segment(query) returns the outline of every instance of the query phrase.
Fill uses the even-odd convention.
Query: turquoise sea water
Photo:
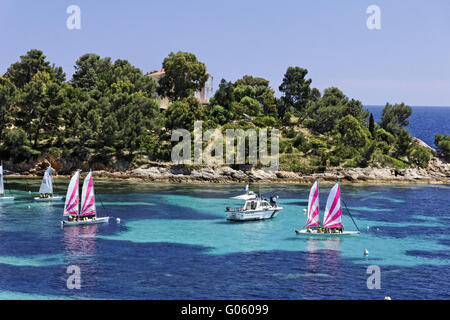
[[[240,204],[229,197],[242,193],[243,185],[198,184],[194,185],[107,181],[95,181],[98,216],[113,216],[109,224],[61,229],[63,203],[38,203],[31,200],[34,195],[27,190],[38,190],[40,181],[8,180],[7,184],[17,199],[12,203],[0,203],[0,299],[383,299],[387,294],[394,299],[450,299],[446,276],[450,270],[450,234],[448,230],[450,185],[370,186],[342,185],[343,198],[362,232],[359,236],[336,237],[332,236],[318,238],[296,235],[294,230],[304,226],[309,186],[293,185],[250,185],[251,189],[266,195],[277,194],[284,209],[275,219],[259,222],[233,223],[225,220],[225,207]],[[79,266],[81,271],[81,289],[67,289],[66,282],[69,276],[66,271],[69,265]],[[381,271],[381,289],[367,289],[368,265],[378,265]],[[331,185],[320,185],[321,214]],[[56,194],[64,195],[68,181],[56,179]],[[351,220],[346,214],[343,222],[347,230],[356,230]],[[363,256],[364,248],[369,250],[369,256]]]

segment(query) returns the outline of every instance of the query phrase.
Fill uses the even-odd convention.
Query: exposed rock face
[[[168,163],[152,162],[145,163],[137,168],[130,168],[129,164],[124,163],[116,164],[115,168],[107,169],[99,165],[95,166],[85,163],[83,170],[93,169],[95,177],[111,179],[141,179],[153,181],[184,182],[213,182],[222,183],[245,182],[307,183],[311,183],[318,178],[324,182],[335,183],[339,178],[342,182],[361,183],[438,183],[450,184],[450,164],[443,159],[439,158],[435,150],[420,140],[416,138],[416,142],[431,150],[433,155],[426,169],[420,168],[397,169],[391,168],[329,168],[325,172],[306,175],[298,172],[292,172],[282,168],[278,171],[272,171],[254,168],[250,165],[218,166],[197,165],[191,166]],[[14,164],[6,162],[8,168],[13,168],[15,172],[20,172],[25,175],[41,176],[51,163],[54,175],[58,173],[68,175],[73,173],[74,164],[61,160],[49,155],[46,155],[38,158],[35,163]]]
[[[317,179],[327,182],[334,183],[338,179],[343,182],[360,183],[450,183],[450,168],[448,164],[437,158],[433,158],[427,169],[417,168],[400,169],[386,168],[344,168],[330,169],[322,173],[307,175],[296,172],[282,171],[270,171],[262,169],[253,169],[245,171],[240,170],[236,170],[228,166],[203,166],[189,167],[181,165],[165,164],[158,164],[158,166],[145,165],[132,170],[117,172],[95,171],[94,175],[98,177],[113,178],[135,178],[156,181],[187,182],[215,182],[222,183],[245,182],[266,182],[289,183],[310,183]]]

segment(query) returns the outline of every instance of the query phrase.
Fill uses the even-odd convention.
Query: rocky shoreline
[[[325,183],[334,183],[338,179],[343,183],[386,184],[450,184],[450,164],[437,157],[433,157],[426,169],[418,168],[399,169],[389,168],[329,168],[324,173],[304,174],[297,172],[285,171],[281,169],[277,171],[270,171],[248,167],[234,168],[226,165],[222,166],[212,166],[202,165],[194,166],[178,165],[170,163],[148,163],[133,169],[113,170],[97,170],[92,172],[96,179],[114,180],[119,179],[177,183],[244,183],[248,182],[273,183],[308,184],[318,179]],[[39,169],[30,171],[22,175],[14,175],[14,178],[36,178],[42,176],[40,168],[46,168],[48,164],[40,163]],[[68,178],[68,175],[59,175],[55,172],[54,177]]]

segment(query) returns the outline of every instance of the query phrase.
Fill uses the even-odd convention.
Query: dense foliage
[[[450,135],[435,134],[435,143],[436,145],[439,149],[443,156],[450,158]]]
[[[412,165],[426,167],[430,159],[430,151],[416,144],[405,128],[412,110],[404,104],[386,104],[379,125],[374,121],[373,115],[364,109],[360,101],[349,98],[339,88],[331,87],[321,92],[311,86],[312,80],[307,78],[307,69],[289,66],[279,87],[281,97],[277,98],[267,79],[246,75],[234,82],[222,79],[209,104],[203,105],[194,97],[194,93],[203,87],[208,78],[205,64],[197,60],[194,54],[186,52],[170,53],[163,63],[165,75],[158,83],[125,60],[112,61],[94,54],[85,54],[76,61],[74,74],[68,82],[62,69],[49,63],[41,50],[31,50],[17,62],[12,64],[0,79],[0,157],[18,162],[31,161],[42,154],[49,154],[70,161],[75,166],[84,163],[110,166],[121,161],[132,164],[134,160],[146,157],[151,160],[170,161],[172,129],[183,128],[192,131],[196,120],[204,120],[203,129],[214,128],[281,128],[280,151],[280,165],[285,168],[306,173],[323,170],[327,167],[350,167],[387,166],[402,168]],[[450,152],[449,136],[436,135],[436,142],[442,154],[448,156]],[[167,97],[172,102],[167,110],[160,110],[157,95]]]

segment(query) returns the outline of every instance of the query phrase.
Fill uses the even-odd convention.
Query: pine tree
[[[369,124],[369,130],[371,134],[373,139],[375,139],[375,125],[374,118],[372,113],[370,113]]]

